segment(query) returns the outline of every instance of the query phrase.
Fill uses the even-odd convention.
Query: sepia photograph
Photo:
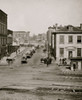
[[[0,0],[0,100],[82,100],[82,0]]]

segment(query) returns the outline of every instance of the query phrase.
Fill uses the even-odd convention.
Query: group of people
[[[67,59],[65,58],[62,59],[60,58],[59,62],[60,60],[60,64],[66,65],[67,63]]]
[[[52,60],[53,59],[48,57],[47,56],[46,61],[47,67],[50,63],[51,65]]]
[[[42,58],[40,59],[42,64],[42,62],[45,64],[47,64],[47,66],[52,63],[52,59],[53,60],[51,57],[45,57],[47,58]]]

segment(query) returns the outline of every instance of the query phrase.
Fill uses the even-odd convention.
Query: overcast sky
[[[46,32],[49,26],[53,26],[53,24],[58,23],[59,25],[63,24],[61,25],[66,25],[70,24],[72,25],[79,26],[82,21],[82,0],[0,0],[0,9],[4,11],[4,12],[8,14],[8,28],[14,31],[29,31],[32,33],[30,34],[35,34],[42,33]]]

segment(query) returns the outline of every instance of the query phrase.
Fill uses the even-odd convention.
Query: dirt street
[[[8,66],[0,66],[0,89],[1,87],[0,96],[0,100],[59,100],[57,99],[64,100],[82,100],[81,93],[80,94],[76,93],[74,93],[74,91],[71,92],[71,90],[74,90],[77,88],[78,88],[79,90],[82,85],[82,77],[78,77],[74,76],[73,77],[69,76],[65,76],[60,69],[54,62],[50,65],[47,68],[47,65],[43,63],[40,62],[40,59],[42,55],[42,49],[38,49],[34,55],[33,54],[32,58],[28,59],[28,63],[26,64],[21,64],[21,55],[17,57],[15,62],[12,65]],[[55,90],[56,89],[55,93],[53,90]],[[30,90],[31,90],[31,92],[27,91]],[[15,91],[20,90],[17,92]],[[67,91],[70,90],[70,91],[69,92]],[[69,89],[67,90],[65,89]],[[26,89],[26,93],[25,91]],[[5,94],[5,98],[4,96]],[[59,90],[60,89],[62,90]],[[21,91],[23,92],[20,92]]]

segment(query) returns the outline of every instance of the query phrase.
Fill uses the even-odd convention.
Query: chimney
[[[73,26],[72,25],[68,25],[67,28],[69,31],[73,31]]]
[[[58,25],[57,22],[54,26],[53,24],[53,27],[56,31],[58,29]]]
[[[82,22],[80,25],[80,29],[82,30]]]
[[[57,31],[58,27],[58,24],[57,23],[55,25]]]

